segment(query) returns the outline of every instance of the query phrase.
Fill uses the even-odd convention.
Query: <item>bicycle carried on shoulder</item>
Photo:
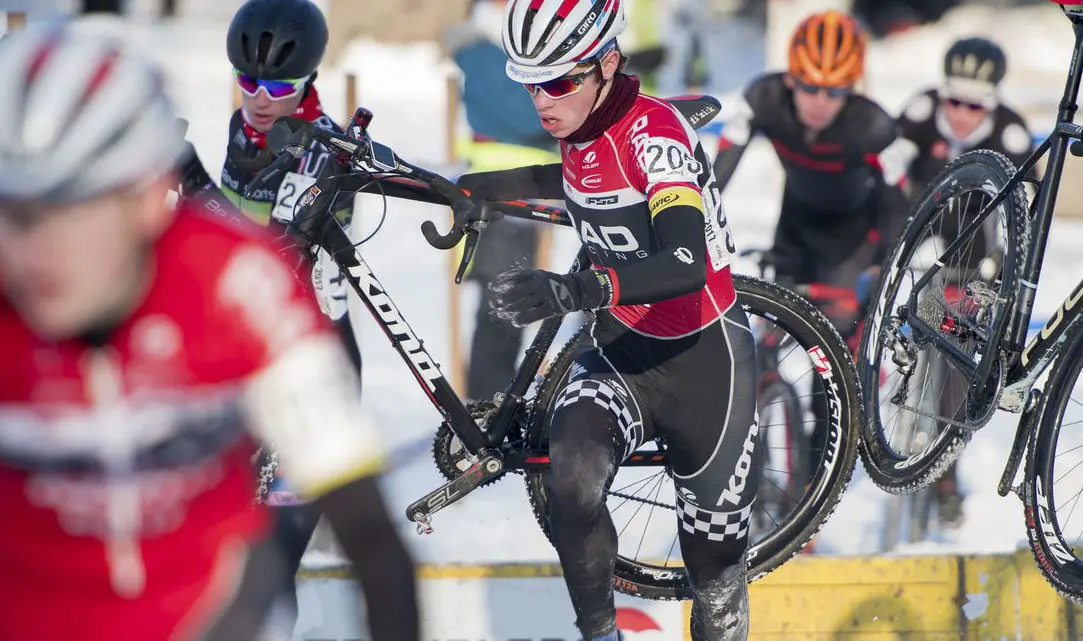
[[[1078,447],[1059,448],[1061,435],[1073,438],[1072,430],[1060,431],[1083,364],[1082,280],[1037,335],[1027,343],[1027,334],[1066,152],[1083,157],[1083,127],[1073,122],[1083,69],[1083,4],[1058,2],[1074,28],[1075,46],[1054,130],[1017,170],[1005,156],[988,150],[973,150],[950,162],[918,201],[884,271],[865,323],[859,360],[867,422],[862,432],[862,459],[873,482],[890,493],[911,493],[933,484],[957,457],[975,432],[986,425],[998,408],[1020,415],[1012,447],[998,485],[1000,497],[1013,492],[1022,500],[1028,539],[1038,567],[1058,593],[1083,603],[1083,557],[1063,533],[1083,492],[1066,496],[1053,485],[1082,464]],[[917,451],[896,451],[892,431],[896,422],[914,421],[915,416],[935,423],[931,438]],[[914,383],[924,364],[939,363],[948,383]],[[896,385],[892,391],[876,384],[882,367],[892,370]],[[1046,175],[1040,181],[1028,174],[1048,151],[1050,155]],[[927,392],[947,392],[948,400],[929,405],[916,401]],[[1057,475],[1053,471],[1058,456],[1068,457],[1067,468]],[[1028,204],[1024,181],[1035,185],[1036,197]],[[1022,482],[1013,485],[1024,458]]]
[[[405,512],[421,533],[432,532],[432,515],[480,487],[494,483],[511,472],[524,474],[532,511],[548,536],[548,500],[544,478],[549,461],[547,436],[552,405],[567,379],[575,357],[591,344],[586,326],[577,333],[543,366],[564,319],[553,317],[542,322],[507,390],[492,399],[466,404],[456,393],[375,274],[331,212],[338,197],[374,187],[388,196],[451,206],[455,219],[449,233],[441,235],[429,220],[420,229],[432,247],[448,251],[466,239],[455,282],[459,282],[474,253],[478,237],[487,224],[505,215],[566,226],[573,224],[565,210],[526,202],[477,202],[446,178],[402,160],[393,150],[372,140],[366,131],[373,114],[362,108],[356,112],[343,136],[290,117],[280,119],[269,134],[267,148],[279,156],[253,180],[254,189],[281,170],[315,140],[330,149],[341,172],[317,182],[301,195],[289,231],[307,247],[319,246],[329,254],[444,419],[434,435],[434,460],[448,482],[410,505]],[[771,283],[734,275],[739,303],[752,315],[766,319],[785,331],[829,393],[830,436],[816,471],[789,512],[751,535],[750,582],[781,566],[810,540],[837,505],[855,466],[861,403],[854,369],[845,345],[824,317],[801,298]],[[642,446],[623,461],[609,493],[609,508],[620,536],[614,588],[628,594],[651,599],[683,599],[692,597],[686,572],[672,557],[677,543],[674,487],[669,473],[666,442],[661,437]],[[648,519],[656,508],[666,508],[667,534],[625,536],[629,524],[645,515]],[[718,111],[718,101],[709,99],[674,102],[693,126],[710,120]],[[589,268],[589,256],[581,250],[571,269]],[[622,528],[619,522],[626,515],[629,522]],[[646,491],[642,499],[632,493]]]

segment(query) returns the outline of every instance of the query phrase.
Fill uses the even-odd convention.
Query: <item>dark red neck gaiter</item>
[[[311,122],[323,115],[322,107],[315,86],[310,84],[296,111],[291,115],[307,120]],[[255,145],[258,149],[264,149],[266,142],[266,134],[258,131],[250,125],[244,117],[244,110],[242,110],[243,127],[246,135]]]
[[[611,85],[609,92],[601,105],[591,113],[581,127],[563,140],[571,144],[580,144],[592,141],[603,135],[608,129],[625,115],[639,95],[640,83],[637,77],[619,73],[610,81]]]

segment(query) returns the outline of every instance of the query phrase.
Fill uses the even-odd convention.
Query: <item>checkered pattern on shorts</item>
[[[717,512],[706,510],[686,501],[678,492],[677,497],[677,516],[681,526],[685,531],[697,535],[706,535],[707,539],[713,541],[739,540],[745,538],[748,534],[752,509],[752,503],[737,512]]]
[[[625,458],[639,446],[643,433],[642,420],[637,409],[633,405],[629,392],[622,387],[618,390],[613,381],[585,378],[569,383],[560,393],[554,406],[554,411],[559,411],[562,407],[578,401],[587,401],[592,402],[608,410],[614,414],[625,441]]]

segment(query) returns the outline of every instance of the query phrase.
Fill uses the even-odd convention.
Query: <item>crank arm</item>
[[[456,478],[411,504],[406,511],[407,519],[416,523],[419,535],[433,532],[430,521],[434,513],[458,501],[487,481],[500,474],[504,469],[503,461],[498,456],[485,456]]]

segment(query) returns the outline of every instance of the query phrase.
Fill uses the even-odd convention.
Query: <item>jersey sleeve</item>
[[[317,497],[359,478],[381,472],[385,453],[377,431],[366,421],[361,409],[359,378],[330,322],[322,315],[314,299],[303,289],[283,259],[274,251],[258,242],[242,244],[228,259],[218,283],[216,301],[232,321],[239,341],[248,340],[250,358],[258,365],[244,392],[253,432],[262,442],[276,451],[285,477],[306,497]]]
[[[876,217],[876,227],[880,238],[877,259],[882,260],[886,249],[893,244],[903,228],[909,203],[908,192],[908,178],[911,164],[917,156],[918,149],[916,144],[902,135],[900,125],[880,108],[869,103],[874,110],[866,131],[864,161],[873,167],[880,180],[877,188],[881,195],[879,210]]]
[[[901,188],[905,187],[911,163],[916,158],[918,150],[916,144],[902,135],[902,130],[896,121],[881,109],[875,107],[875,111],[867,126],[865,134],[864,161],[873,167],[887,186]]]
[[[904,103],[897,121],[897,125],[901,136],[913,142],[920,147],[921,141],[920,130],[928,125],[935,116],[936,110],[935,94],[931,92],[923,92],[913,96]]]
[[[1017,169],[1021,167],[1034,149],[1034,140],[1023,118],[1014,112],[1004,108],[996,115],[1004,121],[1003,127],[999,127],[1000,133],[992,148],[1002,153],[1010,159]],[[1036,175],[1033,169],[1031,175]]]
[[[718,152],[715,158],[714,167],[719,189],[725,189],[733,175],[755,131],[755,106],[757,101],[753,89],[749,89],[730,106],[729,113],[723,121],[722,132],[718,139]],[[722,106],[724,113],[727,106]]]

